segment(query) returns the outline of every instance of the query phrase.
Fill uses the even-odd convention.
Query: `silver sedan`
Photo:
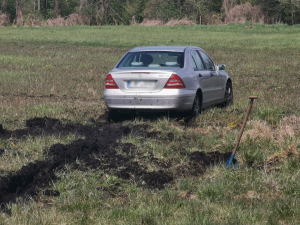
[[[113,69],[108,73],[105,83],[104,99],[110,113],[127,110],[146,111],[161,111],[174,110],[182,112],[186,112],[191,116],[196,117],[200,114],[202,109],[211,105],[222,104],[225,106],[232,104],[233,100],[232,80],[225,71],[225,65],[216,65],[206,52],[199,47],[187,46],[150,46],[146,47],[136,47],[127,52]]]

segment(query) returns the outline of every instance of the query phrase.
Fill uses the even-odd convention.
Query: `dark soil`
[[[119,177],[126,180],[133,180],[136,184],[150,189],[155,188],[162,189],[164,185],[173,181],[177,177],[168,171],[171,164],[161,162],[151,154],[150,158],[151,162],[156,163],[161,169],[157,171],[150,172],[141,164],[134,160],[137,155],[141,155],[132,143],[119,143],[118,140],[131,133],[139,135],[144,138],[156,138],[162,135],[158,132],[147,132],[148,125],[123,126],[122,123],[95,122],[93,127],[86,126],[65,121],[49,118],[35,118],[30,120],[26,121],[27,128],[13,131],[6,130],[0,125],[0,139],[9,139],[12,135],[16,138],[21,138],[28,135],[34,136],[54,134],[58,134],[77,133],[85,137],[85,139],[78,139],[67,145],[59,144],[52,145],[49,150],[45,150],[45,155],[47,155],[47,160],[34,162],[22,167],[19,171],[13,172],[4,177],[0,177],[0,210],[6,211],[5,204],[11,202],[16,202],[17,198],[21,197],[41,195],[52,196],[58,196],[61,194],[56,190],[52,190],[52,184],[58,179],[55,175],[55,171],[64,169],[65,164],[71,164],[73,169],[85,170],[88,168],[96,168],[105,172],[114,174]],[[192,168],[191,174],[196,174],[203,173],[206,167],[219,162],[224,161],[230,157],[231,153],[224,154],[217,152],[205,154],[204,152],[193,152],[190,157]],[[169,133],[163,138],[169,141],[174,140],[174,133]],[[0,155],[5,151],[0,148]]]
[[[221,153],[217,151],[208,153],[196,151],[197,152],[192,152],[190,155],[190,159],[192,163],[193,173],[196,174],[202,174],[206,169],[208,167],[212,165],[216,165],[218,164],[227,162],[231,156],[232,153],[230,152],[225,153]],[[237,162],[234,158],[233,163],[234,164]]]

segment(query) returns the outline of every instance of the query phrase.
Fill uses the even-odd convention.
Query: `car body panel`
[[[143,67],[117,68],[125,55],[109,73],[118,85],[119,89],[106,89],[104,92],[104,98],[108,109],[124,109],[147,110],[170,110],[187,111],[192,109],[195,96],[197,92],[202,91],[202,102],[204,106],[224,101],[226,83],[229,78],[228,74],[224,71],[219,71],[213,61],[213,69],[201,68],[194,71],[193,64],[192,51],[196,51],[205,53],[201,48],[190,46],[150,46],[146,47],[137,47],[127,52],[144,52],[155,51],[180,52],[184,52],[184,64],[183,68],[173,67],[160,67],[156,68],[148,67]],[[172,74],[177,74],[182,80],[186,87],[183,89],[168,89],[164,88],[168,80]]]

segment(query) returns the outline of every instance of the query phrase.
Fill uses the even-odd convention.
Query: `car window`
[[[198,53],[194,50],[193,52],[192,50],[192,57],[195,64],[195,65],[193,65],[195,71],[196,70],[200,70],[204,69],[204,67],[201,59]],[[198,68],[195,68],[195,66],[196,64],[196,67]]]
[[[198,70],[198,69],[194,60],[192,56],[192,58],[191,62],[192,61],[194,71]]]
[[[117,66],[117,68],[124,68],[145,67],[153,67],[151,68],[160,67],[172,67],[183,68],[184,64],[184,56],[183,52],[178,52],[158,51],[143,51],[139,52],[130,52],[125,55],[125,56]]]
[[[199,51],[200,54],[203,60],[206,67],[206,69],[213,70],[215,70],[214,64],[212,60],[204,53],[201,51]]]

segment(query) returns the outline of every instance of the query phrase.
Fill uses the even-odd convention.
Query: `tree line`
[[[160,20],[166,22],[170,20],[179,20],[185,18],[192,21],[197,24],[219,24],[248,21],[270,23],[283,23],[291,25],[300,24],[300,0],[1,0],[0,17],[0,26],[14,24],[19,25],[34,24],[38,25],[45,21],[49,23],[55,19],[65,20],[69,18],[71,24],[105,25],[127,25],[140,23],[145,19]]]

